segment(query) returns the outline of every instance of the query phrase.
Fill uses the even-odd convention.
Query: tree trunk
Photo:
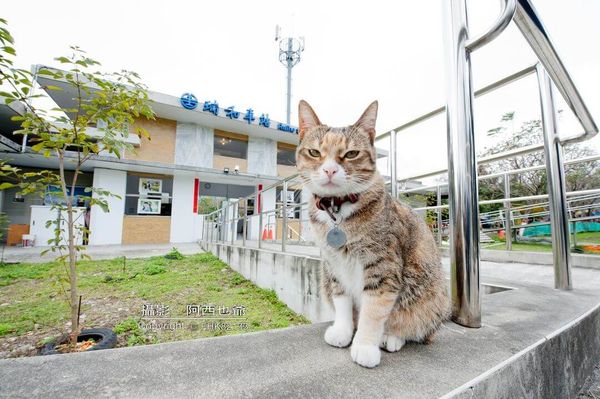
[[[78,305],[77,284],[76,255],[74,236],[74,231],[73,208],[69,197],[67,205],[68,242],[69,261],[70,287],[71,322],[71,332],[70,337],[73,344],[77,343],[77,337],[79,333],[78,313],[79,313]]]
[[[64,169],[64,153],[57,151],[59,159],[59,169],[63,194],[67,205],[67,215],[68,249],[69,269],[70,291],[71,325],[70,339],[72,344],[76,344],[79,331],[78,315],[79,311],[78,306],[77,277],[76,263],[77,257],[74,236],[74,225],[72,199],[74,194],[74,187],[78,170],[76,170],[70,195],[68,194]],[[60,228],[60,223],[57,227]]]

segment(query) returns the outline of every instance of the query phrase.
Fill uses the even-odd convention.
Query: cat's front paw
[[[350,327],[341,327],[334,324],[327,328],[324,336],[325,342],[332,346],[339,347],[347,347],[351,343],[353,334],[353,329]]]
[[[385,334],[382,338],[380,345],[381,348],[386,350],[389,352],[395,352],[400,350],[404,346],[406,341],[402,338],[394,335],[389,335]]]
[[[351,356],[354,362],[364,367],[371,368],[376,367],[380,362],[381,355],[379,347],[375,345],[362,344],[358,343],[353,343],[351,349]]]

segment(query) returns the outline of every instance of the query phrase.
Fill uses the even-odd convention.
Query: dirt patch
[[[143,300],[129,298],[127,302],[120,301],[117,297],[110,296],[103,298],[95,298],[82,300],[82,313],[80,317],[80,323],[82,328],[94,328],[99,327],[110,328],[114,328],[118,323],[127,318],[139,315]],[[54,327],[35,324],[34,329],[19,336],[7,337],[0,337],[0,358],[7,358],[37,355],[46,340],[54,338],[68,332],[71,324],[70,321],[63,325],[63,330]],[[119,336],[117,347],[123,347],[128,345],[124,338]]]

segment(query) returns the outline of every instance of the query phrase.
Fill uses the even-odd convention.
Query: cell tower
[[[304,37],[295,38],[293,37],[281,37],[281,29],[278,24],[276,27],[275,41],[279,41],[279,60],[287,69],[287,106],[286,123],[290,125],[291,105],[291,96],[292,68],[300,62],[301,58],[301,54],[304,50]]]

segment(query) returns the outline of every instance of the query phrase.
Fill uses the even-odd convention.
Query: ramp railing
[[[529,0],[504,0],[501,15],[488,31],[474,39],[470,39],[467,18],[466,0],[443,0],[445,19],[447,103],[377,137],[377,142],[389,138],[391,143],[389,155],[391,194],[398,198],[403,183],[448,172],[449,215],[448,228],[451,268],[451,287],[454,322],[470,327],[481,327],[480,278],[479,274],[480,226],[479,203],[478,190],[477,165],[544,150],[547,186],[548,212],[551,226],[555,288],[567,290],[572,288],[569,228],[570,223],[564,171],[563,145],[588,140],[599,132],[594,121],[558,54],[538,14]],[[228,202],[223,208],[205,216],[203,238],[205,242],[224,242],[290,252],[311,243],[307,197],[296,174],[255,193],[251,196]],[[473,98],[485,95],[531,74],[537,75],[544,142],[480,158],[476,158],[473,113]],[[511,21],[515,22],[538,58],[539,62],[475,91],[472,87],[470,54],[501,34]],[[397,133],[446,112],[448,168],[398,179],[396,137]],[[582,126],[584,132],[568,137],[560,137],[557,130],[553,83],[560,92]],[[510,204],[526,197],[500,199],[510,214]],[[501,173],[507,180],[514,170]],[[289,190],[294,192],[293,200],[287,197]],[[288,235],[287,231],[297,231],[296,236]],[[428,209],[442,210],[439,205]],[[441,188],[437,187],[438,202]],[[515,227],[505,228],[510,233]]]
[[[448,0],[443,2],[445,23],[447,100],[445,106],[432,111],[379,136],[378,140],[389,136],[392,147],[390,153],[392,195],[398,195],[398,185],[396,165],[396,135],[399,131],[446,111],[448,150],[449,221],[453,319],[460,324],[471,327],[479,327],[481,323],[479,256],[480,249],[477,162],[475,151],[475,135],[473,119],[473,99],[529,74],[536,72],[541,108],[544,144],[521,149],[511,153],[497,154],[494,158],[515,156],[517,152],[538,150],[543,148],[545,155],[555,274],[555,288],[568,290],[572,288],[569,243],[569,220],[566,195],[562,147],[566,144],[587,140],[598,133],[597,126],[557,52],[537,12],[529,0],[504,0],[501,15],[489,30],[475,39],[470,39],[467,17],[466,0]],[[475,92],[472,88],[471,53],[495,39],[509,24],[513,20],[538,58],[539,63]],[[556,125],[556,112],[553,94],[553,82],[583,127],[583,132],[569,137],[559,137]],[[415,179],[423,176],[411,176]]]

